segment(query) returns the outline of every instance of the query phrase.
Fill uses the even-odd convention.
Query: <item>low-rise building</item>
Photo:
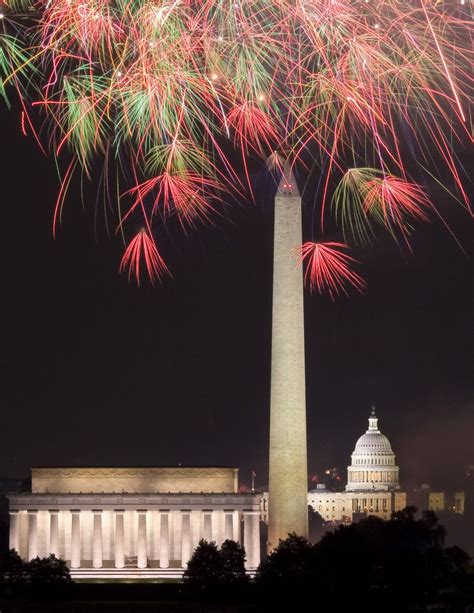
[[[432,489],[429,483],[422,483],[420,487],[415,488],[409,493],[408,500],[408,504],[415,506],[421,511],[428,510],[441,512],[448,511],[463,515],[465,511],[465,491],[459,491],[454,492],[450,491],[441,491]]]
[[[38,467],[32,469],[31,492],[9,494],[10,532],[10,546],[25,560],[54,554],[66,560],[74,578],[105,578],[124,579],[136,577],[180,577],[200,539],[213,540],[219,545],[227,538],[242,542],[246,550],[248,570],[256,569],[260,561],[259,494],[238,492],[238,468],[227,467]]]

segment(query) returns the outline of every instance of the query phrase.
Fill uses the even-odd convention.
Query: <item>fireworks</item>
[[[347,245],[335,242],[320,243],[306,242],[299,248],[295,249],[299,264],[306,262],[305,280],[310,288],[311,292],[316,291],[320,293],[327,292],[332,299],[342,293],[347,294],[346,285],[348,284],[360,291],[365,287],[365,282],[357,273],[351,270],[351,265],[357,261],[341,250],[347,249]]]
[[[146,271],[152,283],[156,280],[161,279],[164,275],[169,274],[167,267],[157,250],[155,243],[145,230],[140,230],[129,244],[123,256],[120,266],[120,272],[127,271],[129,279],[133,274],[136,279],[138,284],[140,283],[141,273],[141,265],[143,259],[146,269]]]
[[[50,152],[63,172],[53,225],[58,223],[68,190],[77,176],[103,186],[107,198],[119,200],[117,229],[130,238],[120,268],[137,277],[144,268],[153,281],[168,273],[151,228],[175,215],[184,231],[212,218],[220,206],[223,192],[252,193],[248,167],[249,159],[275,160],[275,151],[285,151],[290,164],[313,163],[321,169],[322,179],[317,201],[320,226],[311,230],[323,234],[327,215],[333,212],[346,241],[370,243],[379,227],[406,238],[414,222],[426,220],[432,204],[426,190],[416,182],[439,172],[452,175],[456,197],[469,206],[462,182],[462,172],[453,145],[468,138],[468,92],[472,83],[470,29],[465,5],[424,0],[291,0],[3,0],[0,6],[0,96],[10,103],[10,90],[16,89],[22,106],[22,130],[33,134]],[[327,287],[332,295],[348,281],[361,288],[361,279],[349,270],[350,258],[333,244],[305,244],[302,252],[312,273],[307,277],[313,289]],[[242,158],[244,178],[235,168]]]

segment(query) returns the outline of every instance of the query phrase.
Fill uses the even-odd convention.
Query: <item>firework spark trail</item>
[[[313,242],[306,242],[300,247],[296,247],[294,251],[299,265],[306,262],[305,281],[311,292],[317,291],[321,294],[327,292],[332,299],[342,293],[347,294],[346,286],[349,285],[361,292],[365,286],[365,282],[362,277],[352,270],[351,266],[357,260],[340,250],[349,248],[345,244],[334,242],[319,243]]]
[[[219,212],[222,191],[251,194],[250,160],[275,158],[275,151],[284,151],[289,163],[306,166],[309,155],[323,174],[318,200],[321,227],[312,230],[322,235],[325,216],[332,210],[345,238],[369,244],[377,227],[407,237],[415,221],[425,221],[432,206],[428,195],[415,181],[447,172],[452,176],[457,195],[469,207],[454,146],[470,137],[466,118],[472,79],[471,25],[465,7],[455,2],[378,0],[3,0],[0,6],[0,95],[7,101],[7,86],[17,89],[23,109],[22,124],[37,138],[31,106],[39,108],[49,143],[63,176],[54,216],[55,230],[74,174],[94,181],[98,161],[104,165],[103,173],[117,175],[118,229],[131,236],[120,269],[138,277],[145,270],[154,281],[167,272],[151,230],[157,217],[164,223],[174,215],[185,232]],[[348,275],[352,261],[339,244],[318,243],[318,248],[306,246],[304,260],[318,278],[317,287],[325,287],[333,297],[344,281],[360,289],[359,278]],[[413,140],[410,153],[406,151],[400,136],[401,124]],[[235,160],[241,157],[246,178],[239,178]]]
[[[140,230],[130,242],[123,255],[120,266],[120,272],[128,271],[128,279],[134,276],[138,284],[140,283],[142,268],[142,260],[144,261],[146,272],[153,285],[155,281],[161,280],[165,275],[169,275],[169,271],[165,263],[157,250],[154,240],[149,236],[146,230]]]
[[[465,121],[465,117],[460,100],[458,95],[457,90],[452,78],[445,59],[444,54],[432,25],[425,3],[422,1],[423,10],[429,27],[429,29],[432,35],[447,78],[454,96],[459,112],[462,121]]]

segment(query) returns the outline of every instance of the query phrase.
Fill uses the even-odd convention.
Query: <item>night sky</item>
[[[175,278],[153,289],[147,285],[139,289],[117,273],[123,246],[116,237],[108,238],[100,209],[95,230],[95,201],[89,197],[85,212],[76,193],[67,199],[60,235],[53,240],[51,229],[52,208],[59,185],[52,162],[42,155],[32,138],[22,137],[18,115],[2,109],[2,256],[3,268],[1,362],[2,404],[0,476],[27,476],[30,465],[235,465],[241,468],[241,480],[249,483],[252,468],[257,472],[257,486],[267,483],[270,367],[272,244],[272,185],[257,177],[257,204],[230,207],[214,225],[185,238],[175,232],[162,240],[164,254]],[[305,295],[309,469],[318,474],[334,465],[345,471],[357,437],[365,431],[371,404],[375,402],[382,430],[390,439],[401,470],[401,486],[424,482],[449,489],[460,486],[467,463],[474,462],[472,447],[474,424],[472,384],[472,258],[464,254],[439,221],[418,227],[412,242],[413,252],[401,251],[388,236],[381,236],[372,248],[356,252],[369,287],[365,293],[332,303],[327,297]],[[469,215],[438,192],[437,204],[467,252],[470,247]],[[305,205],[306,229],[311,224],[312,200]]]

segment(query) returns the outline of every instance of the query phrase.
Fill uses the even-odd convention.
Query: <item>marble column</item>
[[[190,515],[190,511],[182,511],[181,543],[181,566],[185,568],[191,556],[191,530]]]
[[[170,546],[169,539],[169,512],[164,512],[164,511],[160,513],[160,549],[159,562],[160,568],[169,568],[169,550]]]
[[[115,510],[115,543],[114,552],[115,568],[124,568],[125,564],[124,547],[124,510]]]
[[[81,537],[80,514],[80,510],[72,510],[71,513],[71,568],[80,568],[81,564]]]
[[[208,512],[203,512],[203,536],[202,538],[208,542],[212,540],[212,514]]]
[[[28,510],[28,561],[38,556],[38,534],[37,530],[38,510]]]
[[[242,544],[242,533],[241,535],[242,524],[241,517],[238,511],[234,511],[233,518],[234,529],[234,533],[233,540],[234,540],[240,544]]]
[[[19,554],[20,532],[20,517],[18,511],[10,511],[10,521],[9,544],[9,549],[15,549]]]
[[[103,546],[102,523],[102,510],[93,510],[93,530],[92,553],[92,564],[93,568],[102,568],[103,564]]]
[[[234,538],[233,529],[233,512],[225,512],[224,510],[224,540],[231,540]]]
[[[259,523],[259,511],[244,511],[244,546],[246,553],[246,568],[256,568],[260,562],[260,546]]]
[[[137,548],[137,564],[138,568],[147,568],[147,548],[146,525],[146,510],[138,510],[138,525]]]
[[[251,565],[250,562],[251,552],[253,548],[253,537],[252,522],[251,524],[252,517],[250,513],[244,511],[243,515],[244,519],[244,547],[246,554],[246,567],[250,569]]]
[[[50,518],[50,524],[49,547],[49,553],[59,557],[59,510],[49,510]]]

